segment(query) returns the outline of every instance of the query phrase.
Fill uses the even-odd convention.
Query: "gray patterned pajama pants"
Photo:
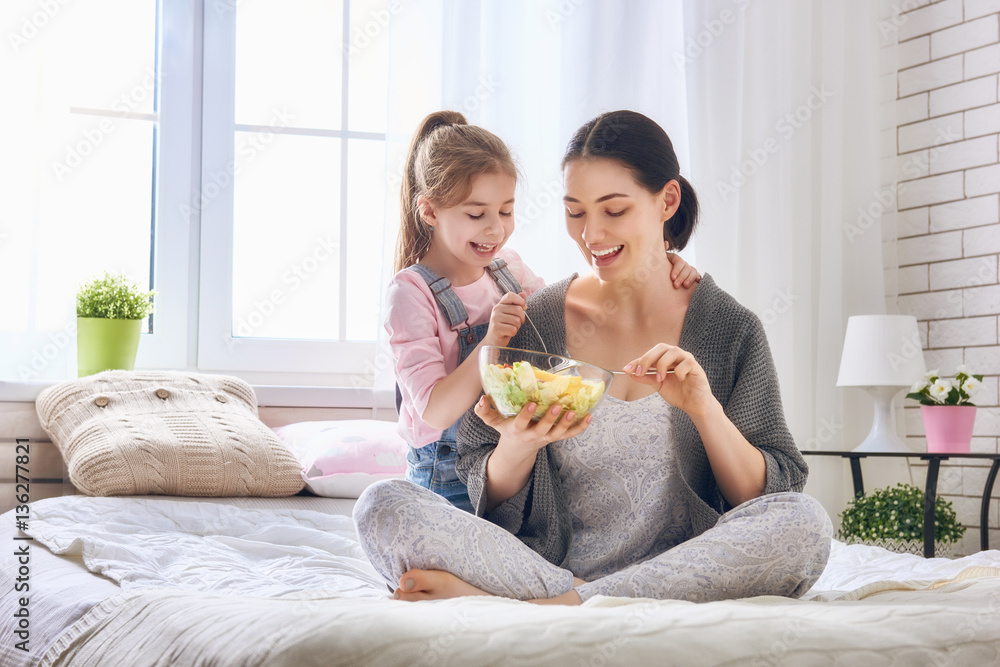
[[[815,583],[826,565],[831,546],[832,524],[821,504],[810,496],[792,492],[771,494],[750,500],[724,514],[713,528],[670,549],[576,588],[583,601],[594,595],[675,599],[702,602],[766,595],[799,597]],[[377,570],[395,587],[403,573],[413,568],[445,570],[479,589],[495,595],[522,600],[552,598],[572,590],[574,574],[545,560],[501,527],[458,508],[432,492],[404,480],[385,480],[368,487],[355,504],[354,518],[363,549]]]

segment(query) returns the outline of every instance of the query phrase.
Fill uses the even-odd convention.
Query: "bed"
[[[484,596],[415,603],[397,601],[361,551],[351,515],[356,496],[371,480],[401,475],[403,445],[392,424],[372,420],[262,424],[254,391],[239,378],[170,372],[108,371],[45,389],[32,407],[53,444],[31,443],[31,504],[0,515],[2,588],[0,598],[0,664],[88,666],[219,665],[567,665],[652,664],[675,665],[1000,664],[1000,551],[985,551],[956,560],[897,555],[878,548],[835,542],[827,570],[801,600],[770,597],[711,603],[594,597],[581,607],[551,607]],[[66,466],[69,494],[41,498],[55,466]]]
[[[287,498],[94,497],[71,495],[33,502],[27,536],[16,529],[13,511],[0,516],[0,537],[8,554],[28,544],[28,594],[5,584],[0,601],[0,662],[5,665],[396,665],[501,664],[540,665],[674,664],[679,665],[1000,664],[1000,551],[992,550],[953,560],[894,554],[878,548],[835,542],[828,568],[814,587],[800,600],[766,597],[706,604],[598,597],[577,608],[539,606],[513,600],[473,598],[415,603],[395,601],[361,551],[350,515],[354,500],[299,495]],[[27,607],[28,652],[17,649],[18,612]],[[5,583],[25,574],[9,554],[2,561]]]

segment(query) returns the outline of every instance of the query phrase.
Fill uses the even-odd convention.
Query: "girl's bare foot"
[[[465,596],[488,596],[489,594],[462,580],[447,571],[412,569],[402,575],[399,581],[399,586],[394,592],[394,599],[410,601],[441,599],[447,599]]]

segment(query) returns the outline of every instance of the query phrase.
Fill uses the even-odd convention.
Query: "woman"
[[[537,291],[528,302],[528,313],[549,349],[630,374],[612,384],[607,398],[592,415],[573,427],[573,414],[558,419],[558,407],[535,423],[531,403],[515,418],[505,419],[481,399],[460,429],[458,468],[478,517],[459,514],[413,485],[395,481],[369,487],[354,512],[365,551],[387,579],[397,583],[396,598],[414,600],[471,595],[498,595],[542,603],[579,604],[595,594],[704,601],[769,594],[799,597],[819,578],[829,554],[832,525],[821,505],[800,492],[808,471],[785,425],[773,364],[760,321],[705,276],[694,289],[668,290],[670,268],[662,244],[682,250],[694,229],[699,209],[694,191],[682,176],[669,138],[656,123],[636,112],[620,111],[601,115],[576,132],[563,159],[567,229],[591,267],[591,275],[569,278]],[[511,347],[539,347],[533,331],[522,331],[510,341]]]

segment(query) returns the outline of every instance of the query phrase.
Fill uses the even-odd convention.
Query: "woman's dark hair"
[[[669,137],[657,123],[640,113],[626,110],[603,113],[579,128],[570,141],[562,161],[562,167],[577,159],[604,158],[615,160],[629,169],[637,183],[651,193],[659,193],[670,180],[676,180],[680,186],[681,202],[673,217],[664,222],[663,237],[675,251],[684,248],[696,226],[699,208],[696,193],[688,181],[680,175],[678,161]]]

